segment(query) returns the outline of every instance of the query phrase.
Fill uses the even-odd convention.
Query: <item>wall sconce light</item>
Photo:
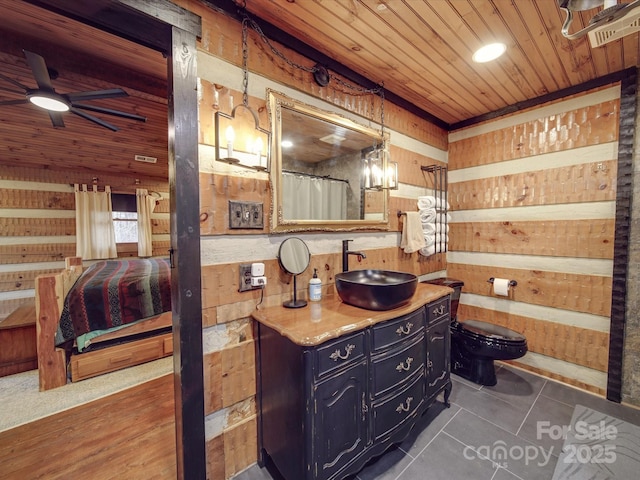
[[[269,171],[270,132],[260,127],[257,113],[247,105],[242,104],[233,108],[231,115],[218,111],[215,115],[215,126],[216,160],[231,164],[236,164],[262,171]],[[244,112],[249,112],[250,116]]]
[[[388,161],[385,179],[386,183],[386,188],[390,190],[398,190],[398,182],[399,184],[398,175],[398,163],[396,162]]]
[[[394,190],[398,190],[398,166],[397,162],[385,161],[386,151],[382,148],[375,148],[364,156],[364,179],[365,189],[376,190],[384,190],[382,189]]]
[[[249,19],[245,17],[242,23],[243,73],[243,103],[233,107],[233,97],[229,97],[231,113],[227,114],[217,110],[215,114],[215,144],[216,160],[231,164],[235,164],[261,171],[269,171],[270,164],[269,160],[271,147],[271,133],[260,127],[258,114],[248,104],[248,53],[247,30]],[[215,90],[214,95],[214,109],[219,103],[219,98]],[[247,111],[251,116],[247,116]],[[220,141],[224,138],[224,142]]]

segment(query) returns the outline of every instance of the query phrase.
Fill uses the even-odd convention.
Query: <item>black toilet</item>
[[[497,383],[495,371],[494,360],[512,360],[524,356],[527,351],[527,345],[526,338],[518,332],[496,325],[477,320],[457,321],[457,311],[460,295],[464,282],[450,278],[443,277],[425,282],[449,287],[454,289],[451,299],[451,371],[456,374],[477,384],[491,386]]]

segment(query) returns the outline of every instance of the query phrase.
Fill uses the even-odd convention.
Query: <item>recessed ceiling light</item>
[[[289,148],[293,146],[293,142],[292,142],[288,140],[283,140],[281,143],[281,147],[284,148]]]
[[[506,50],[506,45],[503,43],[494,43],[483,46],[474,53],[472,58],[474,62],[479,63],[483,63],[491,61],[501,56]]]

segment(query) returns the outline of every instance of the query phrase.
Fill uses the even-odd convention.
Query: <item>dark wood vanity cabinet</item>
[[[427,369],[426,392],[427,398],[431,399],[437,395],[440,391],[450,383],[450,315],[449,311],[450,305],[448,298],[427,306],[428,324],[426,332],[427,344],[426,371]]]
[[[270,460],[286,480],[337,480],[357,472],[372,458],[384,452],[391,444],[402,441],[409,433],[418,418],[436,398],[437,394],[444,391],[447,404],[451,386],[449,375],[449,295],[401,317],[384,321],[315,346],[300,346],[270,327],[257,322],[258,408],[259,465],[264,466]]]

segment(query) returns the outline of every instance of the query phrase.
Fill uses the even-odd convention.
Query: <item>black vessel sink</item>
[[[418,282],[418,276],[408,273],[384,270],[355,270],[336,274],[335,283],[338,294],[344,303],[370,310],[387,310],[395,308],[405,303],[412,298],[416,290]]]

